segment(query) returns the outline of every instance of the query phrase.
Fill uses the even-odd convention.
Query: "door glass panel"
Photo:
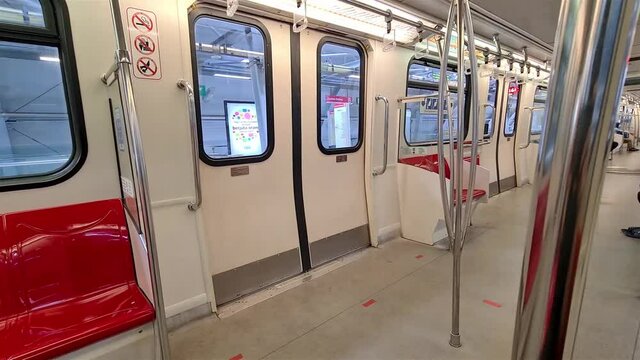
[[[38,0],[0,0],[0,23],[26,26],[44,28],[45,24],[42,6]]]
[[[0,179],[50,174],[64,168],[71,158],[74,151],[74,146],[63,81],[59,53],[57,47],[0,41]]]
[[[265,35],[257,26],[207,17],[199,17],[195,23],[195,53],[197,62],[201,139],[202,147],[206,156],[213,161],[237,158],[254,157],[263,160],[272,139],[269,133],[271,119],[268,110],[267,92],[271,92],[271,88],[267,85],[265,69],[270,67],[265,56]]]
[[[514,136],[517,126],[518,111],[519,101],[519,95],[521,90],[521,86],[515,81],[511,81],[509,84],[508,91],[507,105],[505,117],[504,137],[510,137]]]
[[[491,138],[493,134],[494,125],[495,119],[495,109],[497,106],[497,97],[499,84],[497,79],[493,77],[489,77],[489,82],[487,104],[492,106],[485,106],[485,121],[483,134],[484,134],[485,139]]]
[[[361,132],[361,97],[363,86],[363,60],[361,52],[357,47],[326,42],[320,46],[319,72],[320,80],[318,115],[320,139],[319,143],[324,151],[356,149],[359,145],[362,137]]]
[[[547,89],[543,87],[539,86],[535,89],[534,102],[534,109],[543,108],[543,110],[533,110],[532,114],[531,125],[531,135],[537,135],[541,134],[545,119],[546,109]]]

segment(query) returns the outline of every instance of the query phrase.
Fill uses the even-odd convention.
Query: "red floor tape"
[[[489,300],[486,299],[482,302],[490,306],[497,308],[501,308],[502,306],[502,304]]]
[[[376,303],[376,301],[372,299],[371,299],[367,301],[363,303],[362,302],[362,306],[366,308],[366,307],[370,307],[372,305]]]
[[[238,354],[228,359],[231,360],[240,360],[244,359],[244,357],[241,353],[239,354]]]
[[[425,256],[421,254],[414,257],[417,259],[420,259],[424,257]]]

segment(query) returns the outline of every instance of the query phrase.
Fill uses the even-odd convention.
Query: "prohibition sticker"
[[[142,54],[147,55],[153,54],[156,49],[156,45],[152,38],[148,36],[144,35],[138,35],[134,41],[134,46],[136,50]]]
[[[152,19],[146,14],[142,12],[135,12],[131,18],[131,22],[134,28],[142,32],[151,32],[154,27],[154,23]]]
[[[142,57],[137,60],[137,61],[136,65],[138,72],[144,76],[151,77],[155,76],[158,70],[158,68],[156,62],[152,59],[148,57]]]

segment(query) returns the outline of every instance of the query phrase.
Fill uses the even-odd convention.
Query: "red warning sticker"
[[[483,303],[490,306],[497,308],[501,308],[502,306],[502,304],[495,302],[491,300],[486,299],[482,301],[484,302]]]
[[[131,17],[131,23],[133,27],[142,32],[151,32],[154,27],[154,23],[150,16],[144,12],[135,12]]]
[[[158,68],[156,62],[152,59],[148,57],[142,57],[137,60],[136,67],[139,73],[143,75],[143,76],[152,77],[156,75],[158,70]]]

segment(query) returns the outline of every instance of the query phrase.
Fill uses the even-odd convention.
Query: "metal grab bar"
[[[399,97],[397,100],[398,103],[409,103],[425,101],[426,99],[433,98],[438,98],[438,94],[432,94],[428,95],[415,95],[411,96]]]
[[[202,205],[201,184],[199,162],[198,129],[197,131],[197,119],[195,107],[195,94],[193,88],[189,82],[182,79],[177,82],[178,88],[185,90],[187,100],[189,116],[190,130],[192,150],[193,172],[194,179],[195,197],[194,202],[188,204],[188,210],[195,211]]]
[[[375,98],[376,101],[384,101],[384,131],[383,160],[383,164],[381,169],[375,169],[373,172],[373,176],[378,176],[383,174],[386,172],[388,161],[388,143],[389,121],[389,102],[387,98],[381,95],[376,95]]]
[[[519,145],[519,149],[525,149],[529,147],[531,143],[531,132],[533,116],[533,112],[536,111],[543,110],[546,108],[542,107],[530,107],[528,106],[523,109],[531,111],[530,112],[529,122],[527,138],[527,143],[523,145]]]

